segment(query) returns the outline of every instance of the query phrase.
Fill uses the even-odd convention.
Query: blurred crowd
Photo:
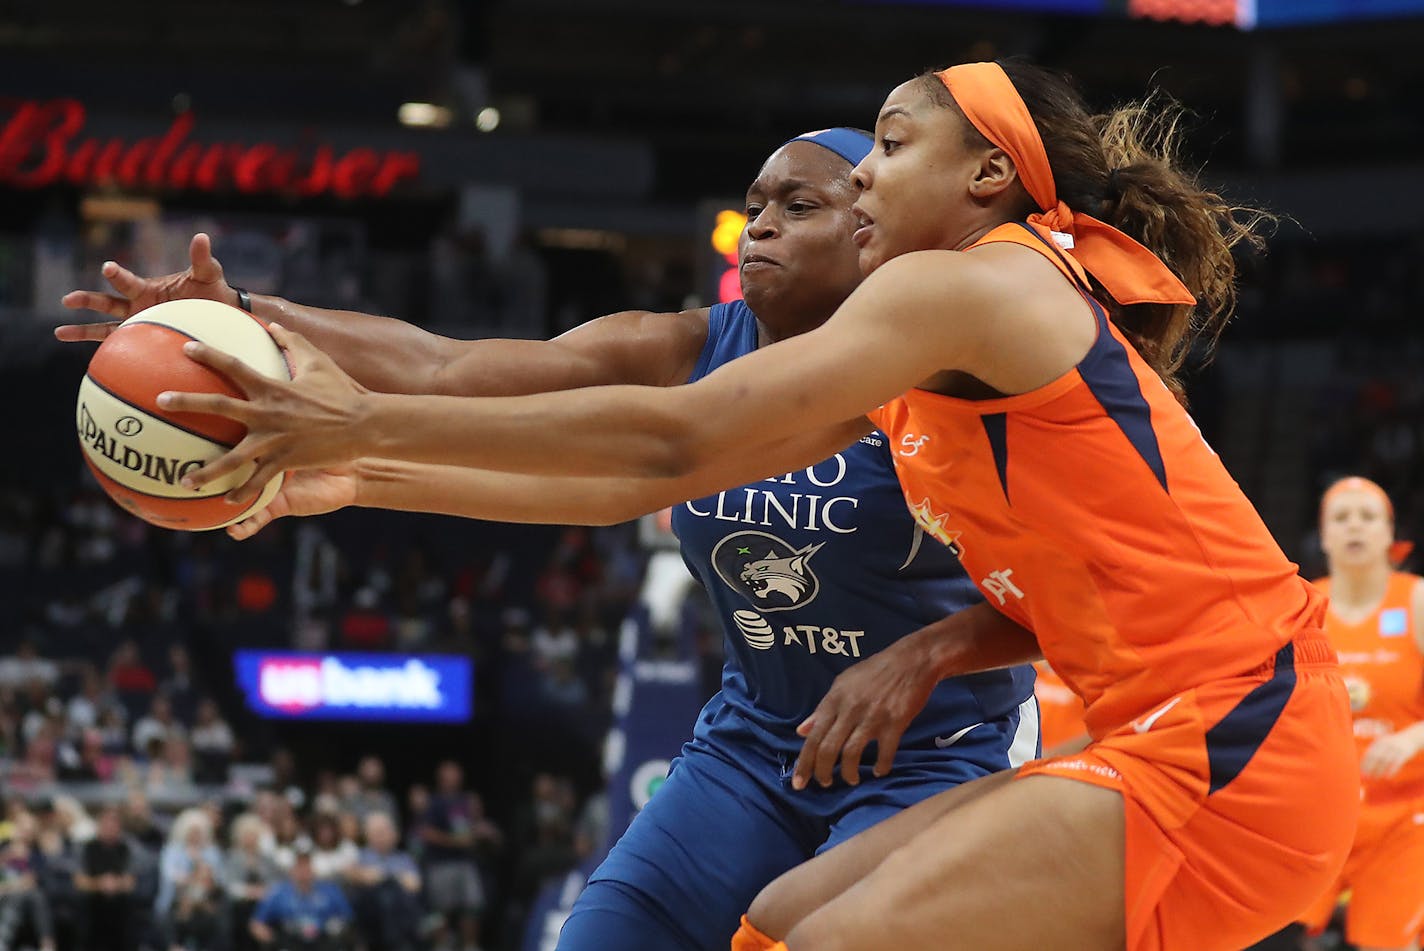
[[[190,951],[261,949],[408,951],[427,948],[478,949],[503,913],[513,933],[539,883],[572,867],[603,838],[597,797],[581,813],[569,778],[537,773],[524,803],[506,825],[487,816],[481,795],[467,784],[462,767],[451,759],[438,764],[432,785],[412,784],[401,802],[387,785],[382,760],[367,755],[351,775],[322,770],[311,787],[283,786],[280,776],[249,794],[214,792],[171,814],[158,808],[141,787],[100,787],[88,805],[70,794],[29,796],[7,790],[0,833],[0,948]]]
[[[434,532],[368,512],[308,525],[279,523],[253,546],[150,529],[91,490],[72,486],[52,493],[0,492],[0,584],[14,596],[16,638],[0,657],[0,777],[5,813],[0,829],[0,949],[453,948],[509,947],[540,884],[572,867],[604,842],[606,822],[595,784],[617,662],[617,630],[636,595],[644,558],[632,529],[502,529],[449,520]],[[443,735],[453,747],[406,751],[398,783],[388,783],[383,759],[369,755],[347,776],[362,728],[345,727],[334,750],[305,740],[286,750],[287,730],[248,712],[234,683],[231,650],[251,647],[455,652],[476,658],[475,722]],[[479,749],[499,758],[464,778]],[[431,785],[410,774],[412,761],[425,773],[443,755]],[[489,734],[504,738],[493,751],[477,744]]]

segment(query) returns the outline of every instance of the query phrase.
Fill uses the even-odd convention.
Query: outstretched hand
[[[207,299],[237,305],[237,294],[226,282],[221,264],[213,257],[210,238],[206,233],[197,233],[189,244],[190,267],[183,271],[156,278],[141,278],[111,260],[101,267],[102,274],[117,294],[78,290],[69,292],[60,300],[64,307],[73,310],[91,310],[114,319],[107,322],[63,325],[55,328],[55,337],[64,342],[102,341],[124,320],[155,304],[178,299]]]
[[[842,777],[850,786],[859,784],[861,760],[868,745],[874,741],[878,748],[873,774],[878,778],[889,774],[903,732],[923,708],[939,679],[917,649],[914,635],[899,640],[879,652],[863,659],[839,674],[823,699],[796,731],[805,739],[794,768],[792,786],[799,791],[813,778],[824,787],[832,785],[838,759]]]
[[[268,330],[286,355],[294,374],[291,382],[266,377],[231,355],[194,340],[183,345],[187,356],[227,377],[244,393],[244,400],[217,393],[163,392],[157,402],[164,410],[221,415],[245,424],[247,432],[238,445],[222,456],[187,474],[182,481],[186,488],[197,489],[252,462],[255,470],[246,482],[230,491],[226,497],[237,505],[253,500],[269,480],[285,470],[332,467],[369,454],[359,442],[359,425],[367,410],[368,391],[345,374],[329,357],[297,333],[271,323]]]
[[[288,472],[278,493],[266,507],[226,529],[228,535],[237,540],[244,540],[255,535],[274,520],[285,517],[322,515],[355,504],[359,479],[353,466],[338,466],[325,469],[306,469]]]

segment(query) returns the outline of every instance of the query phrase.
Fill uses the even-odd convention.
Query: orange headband
[[[1320,517],[1323,522],[1327,506],[1342,494],[1355,491],[1364,492],[1374,496],[1382,502],[1389,520],[1392,524],[1395,519],[1394,509],[1388,494],[1375,482],[1366,478],[1355,476],[1348,476],[1340,479],[1331,484],[1322,496],[1320,507]],[[1412,542],[1400,540],[1391,544],[1388,554],[1391,563],[1397,565],[1402,563],[1412,551],[1414,546]]]
[[[936,74],[977,131],[1012,158],[1022,184],[1041,210],[1027,221],[1054,233],[1055,243],[1065,248],[1120,304],[1155,303],[1193,305],[1197,301],[1179,278],[1150,250],[1121,231],[1082,212],[1075,212],[1058,198],[1054,178],[1037,126],[1009,77],[998,63],[983,62],[954,66]]]

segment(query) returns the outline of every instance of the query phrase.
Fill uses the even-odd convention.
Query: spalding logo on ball
[[[282,476],[274,477],[251,504],[240,509],[224,501],[222,495],[251,477],[252,463],[195,491],[180,485],[182,476],[225,453],[245,436],[243,424],[215,415],[164,411],[157,406],[157,395],[166,391],[221,393],[242,399],[242,391],[222,375],[189,359],[181,349],[191,339],[231,354],[269,378],[291,379],[284,355],[263,326],[250,314],[225,304],[206,300],[183,300],[157,304],[124,321],[97,349],[79,389],[76,428],[86,461],[105,492],[128,511],[159,527],[193,531],[221,528],[239,521],[267,506],[282,486]]]

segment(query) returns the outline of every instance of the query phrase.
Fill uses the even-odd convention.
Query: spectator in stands
[[[398,808],[394,796],[385,787],[385,771],[383,762],[377,756],[365,756],[359,762],[356,775],[359,782],[359,790],[346,803],[346,808],[355,813],[363,822],[370,813],[380,811],[394,817],[398,815]]]
[[[558,661],[575,661],[579,647],[578,637],[572,626],[567,623],[565,612],[556,608],[551,604],[546,604],[544,622],[533,631],[531,643],[536,665],[542,670],[546,670]]]
[[[155,907],[160,918],[169,915],[179,894],[191,885],[199,867],[205,866],[212,871],[216,880],[223,863],[222,855],[214,843],[211,821],[205,810],[196,807],[183,810],[175,820],[159,860],[159,888]]]
[[[574,827],[574,848],[581,862],[609,844],[610,821],[608,796],[606,791],[599,791],[589,797],[580,811]]]
[[[23,703],[25,712],[20,727],[21,739],[27,744],[33,741],[42,729],[48,728],[50,738],[56,742],[61,739],[66,731],[63,701],[52,695],[48,686],[40,681],[36,680],[30,682],[25,690]]]
[[[18,947],[28,943],[37,944],[42,951],[55,951],[55,936],[49,903],[41,887],[42,856],[34,844],[39,829],[35,818],[26,811],[21,811],[9,825],[8,837],[0,842],[0,948]]]
[[[457,928],[465,949],[478,948],[480,918],[485,906],[484,888],[475,859],[476,850],[496,843],[500,837],[498,830],[484,816],[471,793],[463,788],[463,772],[458,763],[447,759],[437,767],[436,787],[422,821],[427,879],[427,899],[432,909],[443,917],[447,930]]]
[[[298,848],[310,847],[310,839],[299,816],[289,800],[283,798],[274,813],[273,836],[273,856],[279,868],[285,873],[290,871]]]
[[[572,659],[560,658],[551,663],[545,672],[541,685],[541,691],[544,698],[552,704],[571,712],[580,712],[587,704],[589,697],[587,685],[577,676]]]
[[[155,821],[147,796],[143,790],[135,787],[128,790],[122,812],[123,825],[126,835],[147,849],[156,854],[162,849],[165,839],[163,831]]]
[[[175,718],[182,723],[192,723],[196,714],[199,698],[198,689],[192,676],[190,655],[183,644],[173,644],[169,649],[170,675],[159,685],[158,690],[170,703]]]
[[[418,898],[421,888],[421,877],[414,860],[407,853],[396,850],[398,835],[393,818],[385,812],[377,811],[367,816],[364,824],[367,847],[361,851],[358,861],[345,875],[351,887],[357,920],[372,944],[372,951],[411,951],[419,928],[421,910]]]
[[[24,741],[24,757],[21,766],[7,779],[14,784],[24,783],[32,787],[53,781],[57,756],[57,739],[55,731],[52,726],[46,723],[41,726],[33,737]]]
[[[0,687],[0,756],[9,757],[16,757],[21,752],[20,731],[20,713],[16,696],[13,690],[7,687]]]
[[[393,634],[389,615],[382,605],[380,595],[370,587],[363,587],[356,592],[350,606],[340,620],[340,629],[343,645],[349,648],[367,650],[381,650],[390,648]]]
[[[348,870],[356,864],[360,852],[355,842],[342,838],[338,816],[330,813],[319,813],[312,819],[313,866],[316,876],[323,880],[341,881]]]
[[[69,795],[59,795],[54,798],[53,803],[54,814],[57,822],[67,840],[80,848],[94,838],[98,830],[97,824],[77,799]]]
[[[405,839],[406,850],[419,865],[424,865],[425,851],[424,828],[423,820],[430,805],[430,790],[423,784],[417,783],[411,785],[407,792],[407,814],[410,818]]]
[[[194,757],[194,779],[201,783],[220,783],[226,780],[227,769],[232,759],[235,745],[235,737],[230,727],[222,717],[216,702],[206,697],[199,703],[191,736],[191,746]]]
[[[81,672],[79,692],[69,702],[67,708],[67,718],[71,729],[80,730],[94,728],[99,725],[101,714],[108,708],[117,706],[117,701],[105,683],[96,666],[92,664],[85,664]]]
[[[143,662],[136,641],[130,639],[121,643],[111,657],[108,674],[109,682],[126,708],[132,713],[147,703],[147,698],[153,694],[157,686],[155,675]]]
[[[60,744],[58,754],[59,776],[62,781],[83,782],[107,782],[113,779],[117,765],[115,758],[104,752],[102,735],[96,729],[85,729],[77,742],[68,740]]]
[[[298,777],[295,757],[289,749],[279,748],[272,752],[270,759],[271,776],[270,785],[279,795],[295,808],[302,809],[306,796]]]
[[[121,706],[115,705],[104,709],[100,712],[97,729],[101,737],[103,751],[109,756],[121,756],[129,751],[129,732],[125,723],[126,710]]]
[[[171,734],[162,744],[156,738],[150,741],[156,755],[151,756],[147,765],[144,782],[148,791],[170,795],[190,793],[194,781],[190,748],[186,737]]]
[[[175,737],[186,737],[186,729],[175,718],[172,706],[167,697],[162,694],[155,694],[152,698],[148,713],[135,724],[132,735],[132,745],[134,750],[147,753],[153,740],[158,740],[165,746],[169,739]]]
[[[518,821],[516,848],[519,859],[515,874],[515,890],[525,897],[531,897],[544,879],[570,869],[577,861],[573,838],[574,807],[575,799],[571,783],[565,778],[547,773],[539,773],[533,779],[531,800],[524,806]]]
[[[59,666],[52,661],[40,657],[36,646],[30,639],[23,639],[16,647],[14,654],[0,657],[0,687],[15,688],[27,687],[31,684],[38,683],[47,688],[54,684],[59,675]]]
[[[281,873],[274,861],[263,852],[263,840],[268,831],[262,819],[254,813],[245,813],[234,819],[231,829],[231,845],[224,864],[224,878],[231,910],[230,918],[234,945],[239,949],[251,947],[254,942],[247,924],[257,906],[267,895],[272,886],[280,879]]]
[[[343,842],[349,842],[356,846],[359,853],[361,844],[363,828],[361,820],[352,812],[343,810],[336,814],[339,828],[340,837]]]
[[[217,881],[215,868],[200,860],[194,867],[184,886],[178,890],[168,923],[170,951],[221,951],[226,945],[225,925],[222,900],[224,895]]]
[[[290,877],[276,885],[254,911],[249,930],[260,945],[290,951],[326,951],[343,946],[353,921],[352,911],[340,888],[333,883],[319,881],[315,878],[310,844],[305,844],[294,850]]]
[[[55,925],[57,945],[62,948],[80,947],[87,906],[87,897],[78,890],[75,879],[82,868],[80,849],[66,838],[52,800],[38,799],[33,804],[32,814],[39,824],[35,842],[38,859],[38,878],[41,891],[47,898]]]
[[[124,839],[118,808],[110,806],[100,812],[97,835],[83,846],[80,869],[75,876],[75,886],[85,896],[83,920],[83,948],[95,951],[130,951],[137,947],[137,937],[134,933],[132,899],[136,884],[133,868],[134,857],[131,845]]]

